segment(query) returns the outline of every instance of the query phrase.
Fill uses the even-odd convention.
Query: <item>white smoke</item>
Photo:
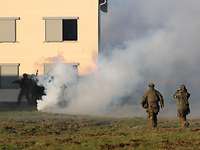
[[[39,85],[43,85],[45,87],[45,91],[46,95],[42,97],[42,100],[39,100],[37,101],[38,103],[37,107],[39,111],[56,112],[58,112],[68,101],[68,99],[66,93],[66,89],[74,83],[76,79],[76,73],[72,66],[68,65],[66,65],[60,61],[58,58],[57,62],[54,63],[50,72],[46,75],[40,78],[39,79]]]
[[[138,60],[137,67],[141,69],[138,70],[143,82],[139,87],[144,87],[147,82],[151,80],[155,81],[157,86],[164,95],[166,102],[166,108],[162,115],[175,116],[175,104],[172,100],[172,96],[176,88],[182,83],[186,85],[191,95],[191,116],[199,116],[198,111],[200,104],[199,100],[200,95],[199,92],[200,82],[199,78],[200,72],[198,68],[200,64],[199,56],[200,42],[199,43],[200,35],[200,20],[198,19],[200,16],[200,1],[194,0],[166,0],[168,1],[153,0],[149,1],[145,0],[128,0],[124,1],[118,0],[110,1],[110,10],[108,15],[104,15],[102,23],[103,27],[103,33],[102,43],[104,54],[111,56],[114,53],[115,49],[127,50],[133,54]]]
[[[130,72],[127,71],[129,65],[134,63],[133,59],[126,59],[126,56],[121,56],[121,62],[116,61],[118,56],[113,56],[113,61],[102,60],[97,71],[94,73],[85,77],[81,77],[78,81],[75,81],[76,73],[72,67],[68,66],[66,67],[62,62],[56,63],[51,72],[46,76],[40,79],[40,84],[44,85],[46,90],[46,96],[43,96],[42,100],[38,100],[38,110],[41,111],[61,113],[86,114],[102,114],[108,111],[108,106],[115,103],[116,104],[118,103],[119,99],[131,94],[133,92],[133,88],[138,82],[140,78],[139,77],[136,70],[136,65],[134,70]],[[63,102],[67,105],[63,107],[59,104]],[[126,79],[122,83],[121,79]],[[63,88],[64,84],[67,88]]]
[[[140,115],[144,113],[137,113],[144,110],[139,108],[140,98],[142,96],[146,83],[153,80],[164,95],[166,102],[166,107],[163,115],[175,115],[171,108],[175,111],[175,104],[172,100],[172,95],[178,85],[184,83],[191,92],[192,113],[196,113],[199,105],[198,98],[200,96],[198,90],[200,83],[199,77],[200,73],[198,67],[200,64],[199,56],[200,42],[198,41],[200,38],[200,1],[194,0],[169,0],[165,1],[155,0],[150,1],[144,0],[130,0],[122,1],[120,0],[110,1],[110,9],[108,14],[104,15],[102,23],[103,23],[102,44],[104,55],[99,58],[98,67],[96,72],[86,77],[80,78],[76,85],[70,88],[66,88],[64,92],[68,95],[64,99],[68,102],[66,107],[53,109],[60,100],[59,96],[62,91],[60,87],[71,79],[66,77],[74,71],[63,71],[66,69],[57,69],[61,65],[56,65],[53,75],[57,81],[53,84],[46,85],[47,95],[43,100],[38,103],[38,110],[47,110],[51,112],[77,113],[82,114],[103,114],[108,113],[112,105],[116,106],[127,99],[131,99],[131,104],[135,104],[134,107],[126,107],[132,108],[131,114]],[[119,112],[119,108],[123,111],[126,110],[121,107],[117,107]],[[172,112],[172,114],[167,113]]]

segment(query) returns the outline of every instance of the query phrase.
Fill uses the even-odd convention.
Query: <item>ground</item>
[[[196,119],[190,121],[192,126],[188,129],[179,129],[176,119],[160,119],[158,129],[151,130],[146,128],[146,120],[143,118],[121,118],[81,116],[65,115],[42,113],[32,110],[13,109],[12,111],[4,110],[0,110],[0,150],[22,150],[20,149],[29,150],[69,150],[108,150],[135,149],[141,150],[145,149],[150,150],[171,150],[175,149],[182,150],[196,150],[200,149],[200,120]]]

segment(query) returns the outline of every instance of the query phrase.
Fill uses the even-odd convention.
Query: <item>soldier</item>
[[[38,85],[38,81],[39,83],[37,76],[38,78],[38,71],[37,69],[36,74],[33,74],[29,76],[29,78],[31,82],[30,89],[30,94],[31,98],[32,102],[31,100],[32,105],[37,106],[37,100],[42,99],[42,96],[45,95],[45,90],[44,86],[40,85]]]
[[[149,127],[153,128],[157,127],[157,117],[160,107],[163,108],[164,108],[164,101],[163,97],[159,91],[157,91],[154,87],[156,86],[152,83],[149,84],[149,89],[146,91],[144,95],[141,103],[143,108],[147,110],[146,111],[148,115],[148,121]],[[159,104],[160,102],[160,106]]]
[[[190,96],[190,92],[189,94],[185,86],[186,85],[181,85],[176,91],[174,95],[173,94],[173,98],[176,100],[177,108],[177,115],[179,119],[180,127],[184,128],[189,127],[189,124],[186,118],[186,114],[187,116],[190,112],[189,104],[188,100]]]
[[[42,96],[45,95],[45,89],[42,85],[38,85],[38,80],[33,78],[31,78],[32,84],[32,88],[30,92],[31,92],[33,106],[34,104],[36,107],[37,103],[37,100],[42,99]]]
[[[25,96],[29,104],[31,103],[30,93],[31,87],[31,81],[28,77],[28,74],[24,73],[23,76],[23,78],[12,82],[15,83],[19,84],[20,88],[20,91],[18,95],[17,104],[19,105],[21,102],[22,97]]]

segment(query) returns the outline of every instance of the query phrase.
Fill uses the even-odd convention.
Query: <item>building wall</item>
[[[95,61],[97,57],[98,53],[98,0],[5,0],[1,2],[0,9],[0,17],[20,17],[20,20],[17,20],[17,43],[0,43],[0,63],[20,63],[20,74],[25,72],[30,73],[35,73],[38,68],[39,70],[39,74],[43,74],[43,64],[52,62],[55,57],[60,57],[64,59],[66,63],[80,63],[79,70],[80,74],[86,73],[92,70],[95,66]],[[79,17],[78,22],[78,41],[52,42],[45,42],[45,22],[42,17],[64,17]]]

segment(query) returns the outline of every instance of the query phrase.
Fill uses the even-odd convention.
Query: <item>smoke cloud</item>
[[[172,99],[172,96],[178,86],[183,83],[188,87],[189,92],[191,92],[191,112],[192,116],[198,116],[198,108],[200,103],[198,99],[200,96],[198,91],[200,86],[200,78],[199,80],[200,71],[198,67],[200,64],[199,56],[200,42],[199,43],[200,35],[200,7],[199,9],[200,2],[195,0],[170,0],[166,1],[154,0],[150,1],[144,0],[128,0],[124,1],[118,0],[110,1],[109,14],[102,14],[102,54],[99,59],[97,70],[92,74],[81,78],[74,84],[67,85],[73,78],[68,78],[65,76],[69,74],[73,75],[73,71],[68,69],[65,73],[61,62],[55,64],[55,70],[52,74],[57,81],[53,84],[46,85],[47,95],[38,104],[38,109],[44,111],[83,114],[113,114],[125,116],[127,115],[138,116],[144,115],[144,111],[139,107],[140,99],[149,81],[154,81],[157,87],[165,97],[166,108],[161,114],[164,116],[175,116],[175,103]],[[64,83],[68,86],[64,90],[67,96],[59,97],[63,91],[62,87]],[[66,107],[59,107],[59,102],[64,100],[66,102]]]

